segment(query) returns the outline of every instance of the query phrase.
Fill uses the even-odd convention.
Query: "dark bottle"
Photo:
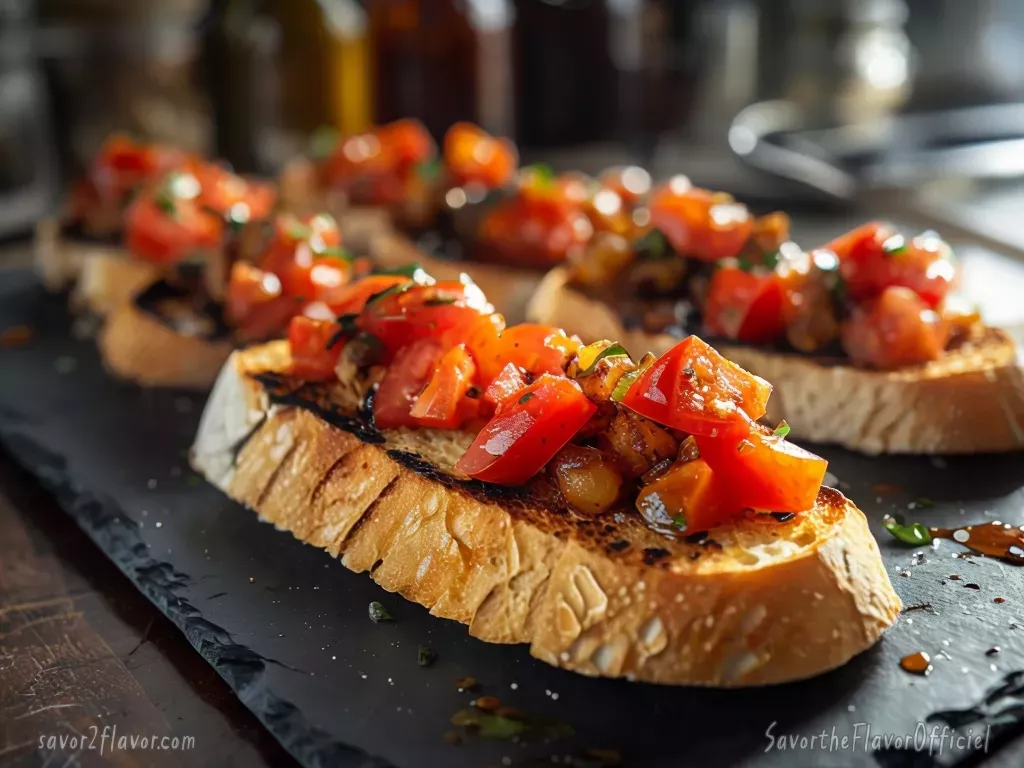
[[[530,147],[566,146],[610,138],[615,134],[617,92],[615,73],[609,42],[611,13],[603,0],[519,0],[513,36],[516,83],[517,138],[522,145]]]
[[[462,120],[475,122],[494,134],[508,135],[512,129],[510,111],[511,97],[509,35],[512,14],[508,0],[370,0],[369,9],[375,123],[384,123],[405,117],[420,118],[435,137],[440,138],[452,123]]]

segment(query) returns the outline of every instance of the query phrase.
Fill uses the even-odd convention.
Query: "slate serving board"
[[[0,438],[11,455],[47,484],[74,520],[175,624],[278,739],[305,765],[479,768],[494,765],[598,765],[609,756],[587,750],[615,750],[627,766],[725,766],[972,765],[1024,756],[1024,684],[1013,672],[1024,667],[1024,571],[992,560],[953,558],[961,547],[945,540],[922,555],[889,539],[879,524],[884,513],[895,511],[938,525],[992,520],[1024,524],[1024,456],[866,459],[835,448],[821,448],[843,488],[869,515],[894,585],[909,609],[880,644],[835,672],[810,681],[762,689],[729,691],[663,687],[583,678],[531,659],[526,648],[490,645],[471,639],[462,625],[438,619],[266,524],[191,474],[185,457],[203,405],[203,396],[138,388],[111,380],[102,369],[91,340],[75,338],[62,298],[46,296],[27,271],[0,272],[0,331],[24,324],[36,332],[28,345],[0,349]],[[808,737],[822,732],[853,737],[856,723],[870,724],[872,735],[914,733],[918,722],[941,710],[967,711],[994,690],[987,705],[961,716],[964,732],[995,722],[987,753],[944,750],[942,754],[865,748],[863,734],[856,750],[780,749],[766,735]],[[445,742],[450,716],[484,693],[529,713],[553,717],[573,727],[575,735],[516,743],[467,735],[459,747]],[[933,656],[935,671],[925,679],[899,669],[900,657],[923,649]],[[368,618],[368,604],[379,599],[397,620],[376,625]],[[479,692],[459,692],[455,680],[467,674],[480,680]],[[421,644],[436,652],[439,660],[427,669],[417,664]],[[908,511],[907,504],[923,496],[935,505]]]

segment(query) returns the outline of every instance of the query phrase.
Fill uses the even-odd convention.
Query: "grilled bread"
[[[493,643],[528,643],[537,659],[585,674],[669,684],[749,686],[801,679],[838,667],[876,642],[901,609],[862,513],[838,491],[822,488],[814,509],[783,521],[757,514],[683,540],[659,536],[623,508],[593,518],[569,510],[543,473],[519,489],[494,486],[462,478],[453,466],[475,436],[466,432],[404,429],[379,431],[363,416],[361,386],[356,379],[311,385],[290,378],[287,342],[274,342],[232,354],[208,402],[190,458],[196,471],[265,520],[338,558],[350,570],[369,573],[378,584],[428,608],[435,615],[468,624],[471,635]]]

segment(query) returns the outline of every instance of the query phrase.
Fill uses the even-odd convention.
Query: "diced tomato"
[[[276,202],[276,191],[273,185],[268,183],[248,180],[215,163],[203,162],[197,164],[193,172],[201,184],[200,202],[220,215],[241,223],[266,219],[269,215]]]
[[[457,338],[482,315],[490,314],[493,310],[477,286],[460,282],[443,281],[430,285],[416,285],[381,296],[366,306],[359,320],[360,327],[380,340],[392,355],[402,346],[420,339],[429,338],[441,339],[446,336]]]
[[[844,349],[855,363],[883,369],[891,369],[924,363],[940,358],[946,346],[949,333],[948,324],[939,313],[929,308],[923,300],[909,288],[891,287],[886,289],[877,300],[855,307],[842,327],[841,336]]]
[[[458,334],[459,340],[465,343],[473,355],[478,367],[478,378],[484,385],[498,376],[506,362],[502,357],[501,334],[505,327],[505,320],[500,314],[482,314],[471,322],[464,330],[460,329]]]
[[[870,222],[834,240],[823,247],[836,253],[840,260],[840,272],[845,281],[847,293],[853,300],[862,301],[877,297],[889,286],[901,286],[914,290],[930,308],[936,308],[956,283],[956,269],[948,246],[935,233],[924,233],[907,241],[892,226],[879,222]]]
[[[329,304],[330,308],[338,315],[361,312],[370,298],[376,295],[403,283],[411,283],[412,279],[403,275],[369,275],[345,286],[336,293]]]
[[[476,366],[465,345],[460,344],[447,350],[438,362],[426,387],[417,397],[410,414],[421,426],[446,429],[454,429],[460,426],[465,419],[476,411],[477,402],[465,396],[473,383]]]
[[[88,185],[99,201],[106,203],[121,203],[130,191],[141,184],[154,180],[158,176],[185,162],[187,155],[178,150],[154,144],[139,143],[123,135],[115,134],[108,138],[92,162],[88,175]]]
[[[696,439],[700,455],[712,470],[724,480],[728,480],[731,496],[739,506],[768,511],[799,512],[813,508],[827,468],[826,460],[801,448],[770,430],[750,421],[750,433],[713,437],[697,435]]]
[[[411,414],[411,410],[418,396],[431,379],[439,361],[446,350],[437,338],[421,338],[399,349],[380,384],[373,399],[373,413],[376,426],[382,429],[419,426],[419,422]]]
[[[522,266],[547,267],[564,261],[570,253],[586,245],[593,233],[593,227],[586,215],[552,185],[550,189],[544,188],[524,187],[516,194],[499,203],[486,213],[479,227],[477,255],[484,260],[498,261]]]
[[[491,382],[483,396],[483,401],[497,412],[502,410],[519,392],[527,386],[526,380],[521,370],[515,363],[509,362]]]
[[[602,186],[617,193],[627,208],[631,209],[637,206],[651,191],[652,181],[650,174],[644,169],[638,166],[618,166],[607,169],[600,175],[599,181]]]
[[[457,186],[475,184],[491,189],[503,186],[511,180],[518,161],[518,155],[514,144],[508,139],[494,137],[472,123],[459,122],[453,125],[445,135],[443,155],[450,182]]]
[[[521,323],[505,329],[500,336],[500,355],[502,360],[510,361],[535,376],[544,373],[563,375],[568,362],[583,344],[576,335],[569,336],[562,330],[551,326],[529,323]]]
[[[545,374],[523,390],[515,402],[507,406],[487,423],[458,463],[457,468],[469,476],[487,482],[505,485],[521,485],[543,468],[560,449],[571,439],[596,411],[596,406],[587,399],[575,381]]]
[[[666,472],[642,488],[637,497],[636,506],[641,515],[655,528],[668,532],[691,533],[708,530],[738,515],[744,509],[729,494],[728,482],[709,466],[702,457],[676,463]]]
[[[201,209],[197,204],[198,182],[191,175],[175,173],[169,176],[154,188],[140,193],[125,214],[125,244],[130,253],[139,258],[161,264],[171,264],[222,246],[223,221]]]
[[[335,338],[341,326],[332,321],[314,320],[300,315],[292,319],[287,333],[292,356],[291,373],[296,376],[308,381],[326,380],[332,378],[342,350],[344,346],[344,342]]]
[[[704,309],[704,321],[709,333],[753,344],[771,343],[781,338],[785,331],[783,312],[784,295],[782,287],[774,272],[757,273],[730,266],[724,266],[717,269],[712,276]]]
[[[319,297],[318,290],[322,293],[325,288],[335,288],[347,281],[349,272],[343,260],[323,257],[329,250],[340,246],[341,238],[336,222],[328,214],[319,214],[301,220],[290,214],[281,214],[274,221],[274,235],[263,258],[261,268],[274,273],[281,279],[283,294],[304,301],[312,301]],[[324,265],[318,278],[313,276],[314,266]],[[339,284],[336,280],[339,270],[344,270],[344,280]]]
[[[436,148],[434,142],[424,125],[416,119],[404,118],[376,128],[376,134],[382,146],[391,153],[395,160],[399,172],[411,170],[413,166],[428,160],[436,154]]]
[[[280,282],[276,275],[263,271],[246,262],[238,261],[232,267],[225,298],[225,315],[227,322],[247,340],[260,340],[268,338],[282,331],[298,310],[298,304],[292,299],[282,295]]]
[[[753,232],[753,219],[746,207],[724,194],[693,187],[685,177],[675,177],[654,191],[650,203],[651,225],[661,231],[677,253],[704,261],[710,261],[737,256]]]
[[[716,435],[746,429],[746,417],[757,419],[765,414],[771,385],[726,359],[698,337],[690,336],[678,343],[659,358],[630,385],[621,403],[638,414],[664,425],[695,435]]]

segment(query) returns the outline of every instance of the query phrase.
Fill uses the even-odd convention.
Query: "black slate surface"
[[[883,513],[896,511],[936,525],[999,520],[1024,524],[1024,456],[866,459],[835,448],[822,448],[843,488],[869,515],[895,587],[909,609],[880,644],[841,669],[810,681],[762,689],[730,691],[671,688],[583,678],[531,659],[524,647],[494,646],[471,639],[461,625],[431,617],[421,608],[380,590],[365,576],[350,573],[328,556],[264,524],[191,473],[185,458],[204,398],[179,392],[144,390],[113,381],[103,372],[91,341],[73,338],[61,298],[45,296],[28,273],[0,271],[0,330],[29,324],[37,335],[26,347],[0,348],[0,437],[11,455],[43,480],[81,527],[174,622],[280,741],[306,765],[480,768],[493,765],[601,765],[586,749],[615,749],[628,766],[728,765],[791,766],[1022,764],[1024,757],[1024,680],[1012,672],[1024,666],[1024,571],[992,560],[954,558],[960,547],[946,540],[923,550],[923,559],[888,538],[879,525]],[[467,674],[478,678],[482,693],[531,713],[556,717],[575,728],[576,736],[519,744],[468,737],[460,747],[445,743],[450,717],[475,697],[457,690],[455,680]],[[957,751],[873,751],[863,735],[910,734],[931,714],[944,712],[943,718],[979,734],[993,721],[988,754]],[[861,734],[856,749],[800,749],[800,737],[834,733],[839,737]],[[931,653],[936,671],[928,678],[911,676],[897,667],[900,656],[920,650]],[[397,620],[376,625],[368,617],[368,603],[380,600]],[[416,663],[420,644],[434,649],[440,658],[428,669]],[[765,735],[770,726],[772,737],[797,736],[783,751]],[[935,505],[909,510],[907,505],[924,496]],[[879,496],[878,483],[900,486]]]

